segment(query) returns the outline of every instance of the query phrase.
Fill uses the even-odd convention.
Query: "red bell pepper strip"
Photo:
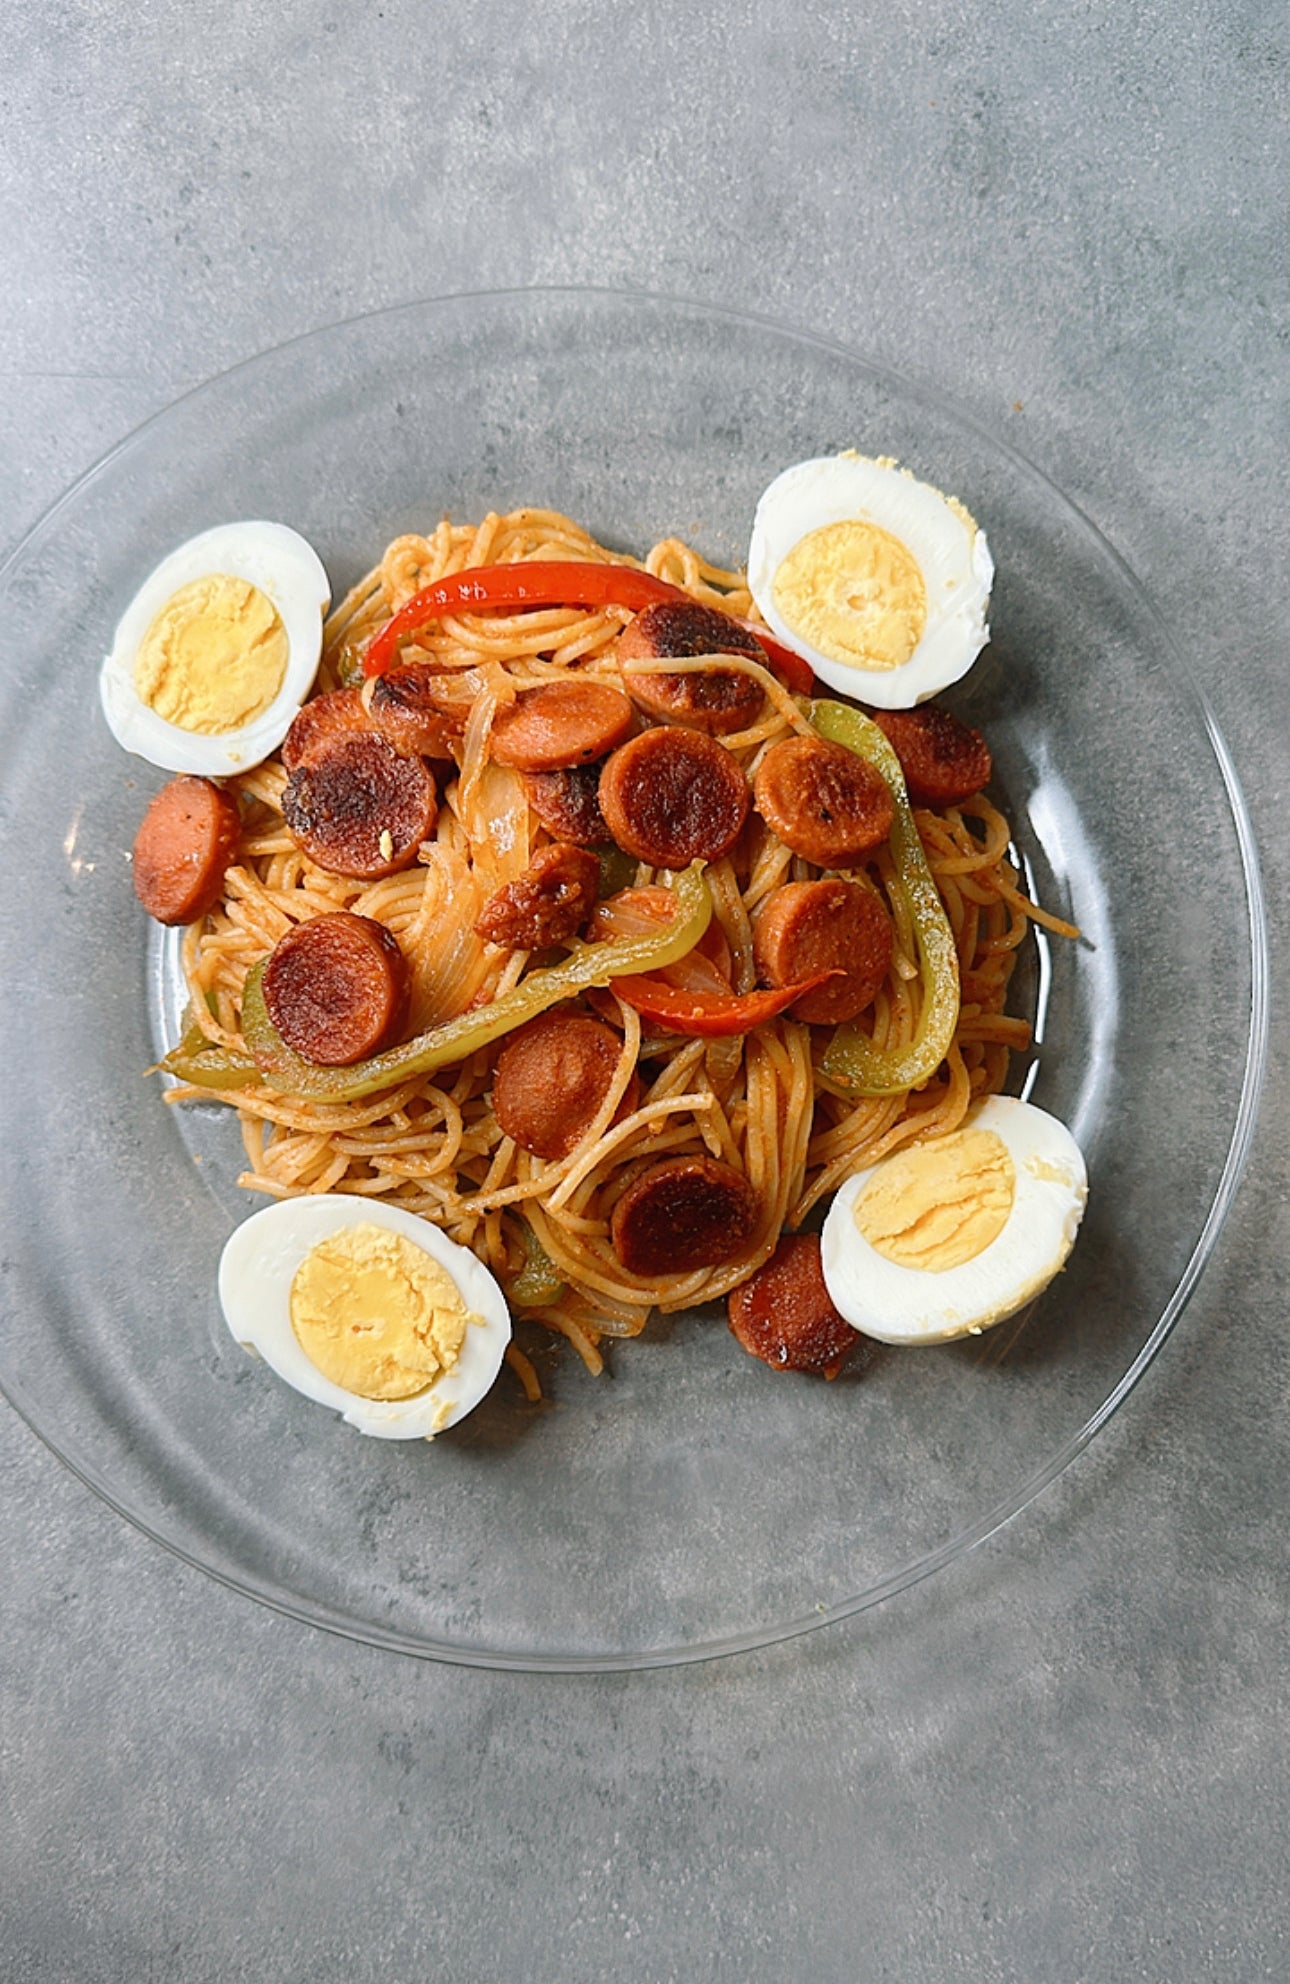
[[[363,658],[363,675],[368,678],[384,673],[393,663],[400,644],[417,633],[430,621],[454,612],[499,609],[619,605],[637,611],[662,601],[690,601],[690,594],[647,571],[621,564],[580,561],[535,560],[466,569],[419,591],[395,613],[370,643]],[[771,664],[792,691],[811,694],[815,679],[805,662],[752,627]]]
[[[717,1038],[746,1033],[782,1012],[797,999],[837,973],[828,970],[792,985],[738,995],[679,988],[652,974],[628,975],[611,980],[611,989],[646,1020],[680,1034],[704,1038]]]
[[[680,589],[636,567],[607,563],[543,560],[470,568],[423,588],[402,606],[368,646],[362,668],[367,678],[386,672],[399,645],[432,620],[453,612],[502,608],[622,605],[637,611],[658,601],[688,598]]]
[[[761,626],[741,619],[738,623],[752,633],[764,650],[774,672],[791,693],[810,696],[815,693],[815,677],[809,662],[768,634]]]

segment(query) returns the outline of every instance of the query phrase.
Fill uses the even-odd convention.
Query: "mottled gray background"
[[[1039,1504],[966,1562],[863,1619],[759,1656],[640,1678],[529,1678],[437,1668],[351,1646],[253,1608],[138,1537],[62,1470],[8,1408],[1,1409],[0,1976],[9,1984],[78,1980],[717,1980],[1242,1980],[1290,1975],[1286,1921],[1287,1077],[1275,1061],[1252,1169],[1212,1266],[1165,1354],[1116,1423]],[[1174,0],[1152,6],[772,4],[772,0],[462,7],[227,0],[48,0],[8,11],[0,117],[0,544],[7,549],[91,460],[185,387],[251,352],[342,315],[427,293],[544,282],[640,285],[744,305],[847,339],[1002,423],[1089,512],[1144,578],[1186,649],[1244,771],[1281,947],[1286,893],[1286,17],[1264,0]]]

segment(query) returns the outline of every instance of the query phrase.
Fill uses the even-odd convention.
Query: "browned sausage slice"
[[[755,1232],[760,1210],[759,1194],[747,1178],[735,1169],[707,1156],[663,1159],[645,1169],[622,1194],[611,1214],[611,1240],[621,1263],[630,1273],[646,1276],[682,1274],[734,1258],[749,1244]]]
[[[475,924],[476,932],[488,942],[512,949],[532,950],[557,943],[576,932],[591,914],[597,899],[600,865],[593,852],[558,842],[535,853],[526,873],[497,891],[485,905]]]
[[[360,689],[352,688],[321,694],[304,705],[293,720],[281,747],[282,762],[289,773],[318,759],[343,737],[372,732],[374,727],[365,709]]]
[[[678,870],[694,860],[715,861],[727,853],[739,836],[749,811],[751,797],[745,775],[735,758],[716,740],[698,732],[660,726],[645,731],[615,751],[602,770],[599,789],[600,806],[615,841],[628,853],[657,867]]]
[[[492,726],[490,749],[495,763],[533,773],[589,763],[605,756],[631,734],[635,721],[630,700],[612,685],[589,678],[577,678],[566,681],[554,681],[520,692],[512,706],[499,712]]]
[[[283,795],[283,812],[292,837],[313,862],[328,872],[361,879],[376,879],[412,865],[422,842],[432,833],[437,815],[437,795],[433,776],[423,758],[402,756],[389,743],[369,730],[340,736],[292,772]]]
[[[755,807],[776,834],[795,853],[823,868],[853,866],[868,850],[887,839],[893,820],[893,800],[885,781],[874,767],[844,746],[820,737],[795,736],[779,741],[765,753],[754,778]]]
[[[598,762],[586,765],[525,774],[525,785],[531,809],[548,829],[562,840],[583,847],[598,846],[610,842],[611,836],[600,807],[598,793],[601,766]]]
[[[823,1278],[819,1237],[813,1234],[783,1236],[771,1258],[750,1279],[731,1292],[728,1301],[729,1327],[744,1349],[776,1369],[815,1373],[832,1377],[861,1338],[833,1306]]]
[[[221,895],[225,874],[237,851],[242,819],[236,798],[210,780],[191,774],[175,777],[152,798],[137,833],[133,853],[133,882],[136,895],[149,915],[166,925],[194,922],[213,907]]]
[[[773,987],[791,985],[830,970],[838,974],[796,1000],[788,1010],[792,1017],[814,1024],[839,1024],[855,1017],[873,1001],[886,978],[894,946],[893,923],[884,905],[870,890],[838,878],[785,884],[771,891],[755,925],[753,939],[754,955],[762,981]]]
[[[281,1036],[296,1053],[318,1065],[344,1067],[397,1042],[406,1020],[410,995],[410,972],[397,940],[384,925],[348,912],[335,912],[298,924],[282,938],[269,957],[261,983],[268,1015]]]
[[[496,1059],[492,1089],[494,1113],[505,1134],[526,1151],[548,1161],[565,1157],[581,1139],[603,1102],[618,1063],[621,1041],[612,1028],[587,1015],[549,1010],[509,1036]],[[633,1073],[617,1115],[626,1115],[636,1107],[641,1084]]]
[[[617,655],[626,688],[637,703],[653,715],[719,736],[743,729],[756,720],[763,701],[762,690],[753,678],[734,669],[670,674],[633,671],[630,663],[643,659],[688,659],[720,652],[741,655],[765,664],[767,656],[754,635],[731,617],[698,602],[662,601],[642,610],[626,628],[619,640]]]
[[[421,663],[385,672],[372,681],[367,700],[369,724],[403,754],[442,758],[451,756],[451,740],[462,735],[467,706],[459,702],[448,714],[444,711],[445,679],[443,673]]]
[[[991,753],[983,735],[935,702],[928,702],[906,711],[876,711],[872,717],[890,741],[901,764],[912,803],[941,809],[958,804],[984,789],[992,774]]]

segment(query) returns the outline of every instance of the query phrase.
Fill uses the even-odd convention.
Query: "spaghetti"
[[[275,1198],[329,1192],[388,1202],[430,1219],[486,1262],[517,1311],[569,1339],[590,1369],[600,1369],[602,1340],[637,1335],[653,1311],[679,1311],[723,1296],[746,1279],[843,1179],[911,1140],[951,1132],[975,1100],[1004,1087],[1010,1053],[1029,1044],[1029,1024],[1003,1010],[1018,950],[1032,919],[1069,933],[1024,898],[1004,816],[982,796],[942,812],[916,811],[917,830],[953,932],[962,993],[953,1041],[938,1072],[920,1088],[894,1096],[854,1097],[820,1069],[831,1031],[783,1015],[725,1039],[668,1035],[610,991],[591,996],[620,1041],[617,1065],[593,1121],[567,1156],[544,1161],[504,1134],[491,1105],[493,1050],[352,1102],[306,1101],[260,1086],[173,1089],[179,1099],[216,1095],[238,1110],[248,1159],[242,1185]],[[245,809],[242,843],[219,906],[186,933],[183,956],[196,1030],[215,1048],[243,1052],[242,1001],[246,977],[296,922],[341,909],[378,921],[395,935],[412,971],[410,1030],[415,1033],[514,990],[543,959],[486,943],[474,926],[486,901],[520,877],[550,835],[530,807],[523,777],[489,756],[491,726],[522,689],[577,673],[622,685],[614,650],[630,611],[614,605],[475,614],[451,610],[419,632],[401,659],[433,663],[462,721],[434,832],[412,867],[376,882],[350,880],[315,867],[288,830],[281,806],[288,773],[276,758],[233,781]],[[567,518],[545,509],[526,509],[395,541],[329,617],[318,690],[357,686],[372,638],[421,589],[476,566],[562,559],[636,566],[742,621],[756,618],[742,575],[709,564],[676,538],[659,543],[642,564],[610,552]],[[614,1207],[644,1166],[671,1155],[714,1157],[749,1180],[760,1208],[752,1237],[737,1259],[668,1278],[632,1275],[619,1262],[609,1235]],[[754,814],[734,850],[708,866],[707,881],[735,995],[754,990],[753,921],[774,888],[820,875]],[[892,965],[865,1024],[879,1049],[894,1052],[915,1038],[923,995],[909,913],[885,845],[847,875],[884,901],[896,927]],[[757,719],[722,741],[750,780],[774,743],[810,727],[802,702],[752,659],[722,654],[719,666],[752,674],[764,694]],[[644,888],[662,879],[651,866],[624,862],[617,886]],[[656,664],[672,675],[718,665],[699,658]],[[526,1359],[515,1366],[531,1396],[537,1380]]]

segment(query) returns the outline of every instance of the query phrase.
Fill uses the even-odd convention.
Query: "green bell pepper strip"
[[[513,1305],[523,1308],[543,1308],[559,1300],[566,1284],[527,1222],[521,1222],[523,1243],[525,1248],[525,1264],[509,1286],[508,1298]]]
[[[263,962],[248,974],[243,997],[242,1024],[244,1038],[264,1083],[279,1093],[325,1104],[358,1099],[414,1077],[456,1065],[550,1007],[585,990],[608,985],[615,976],[661,968],[686,954],[701,938],[711,917],[711,900],[700,863],[677,875],[674,887],[676,909],[671,921],[645,936],[608,943],[581,943],[559,964],[531,972],[515,989],[494,1001],[465,1012],[375,1056],[344,1067],[321,1067],[297,1055],[283,1040],[269,1017],[262,990]],[[185,1078],[200,1083],[202,1056]]]
[[[906,898],[912,923],[924,1001],[914,1040],[907,1047],[885,1051],[851,1024],[839,1026],[821,1061],[822,1073],[844,1091],[863,1096],[895,1095],[920,1086],[934,1075],[952,1044],[960,1007],[959,966],[955,941],[919,836],[898,758],[882,731],[859,711],[831,699],[813,702],[808,715],[819,734],[855,752],[879,771],[891,789],[895,809],[891,838],[898,887]]]
[[[252,1058],[211,1042],[194,1019],[190,1018],[178,1043],[157,1064],[162,1071],[190,1085],[222,1090],[259,1086],[262,1079]]]

